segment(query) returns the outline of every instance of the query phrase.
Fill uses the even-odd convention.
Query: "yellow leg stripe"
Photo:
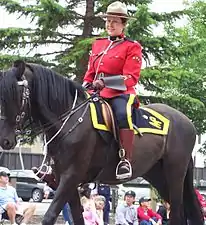
[[[131,109],[133,108],[131,108],[134,102],[136,96],[132,94],[131,94],[127,103],[127,107],[126,105],[127,109],[126,107],[127,113],[127,118],[129,126],[129,129],[132,130],[133,130],[132,115],[132,110]]]

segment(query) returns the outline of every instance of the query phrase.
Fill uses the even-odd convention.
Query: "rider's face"
[[[106,25],[105,23],[106,30],[109,36],[118,36],[122,34],[125,27],[125,23],[124,25],[121,18],[112,16],[108,16],[106,19]]]

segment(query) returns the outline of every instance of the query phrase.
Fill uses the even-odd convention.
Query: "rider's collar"
[[[124,39],[125,35],[122,33],[121,35],[115,36],[108,36],[108,39],[111,41],[118,41]]]

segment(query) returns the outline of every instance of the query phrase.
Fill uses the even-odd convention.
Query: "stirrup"
[[[121,159],[116,168],[116,179],[120,180],[123,179],[131,178],[132,174],[132,168],[130,162],[126,159]],[[121,174],[118,173],[119,169],[119,168],[122,163],[127,163],[127,164],[129,167],[129,172]]]

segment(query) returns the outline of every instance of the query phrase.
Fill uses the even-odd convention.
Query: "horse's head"
[[[22,61],[16,61],[11,69],[0,73],[0,104],[1,108],[0,127],[1,132],[0,133],[0,144],[3,149],[11,149],[15,147],[16,143],[16,138],[17,130],[21,129],[25,120],[26,111],[28,110],[29,95],[29,91],[28,82],[26,78],[26,64]]]

